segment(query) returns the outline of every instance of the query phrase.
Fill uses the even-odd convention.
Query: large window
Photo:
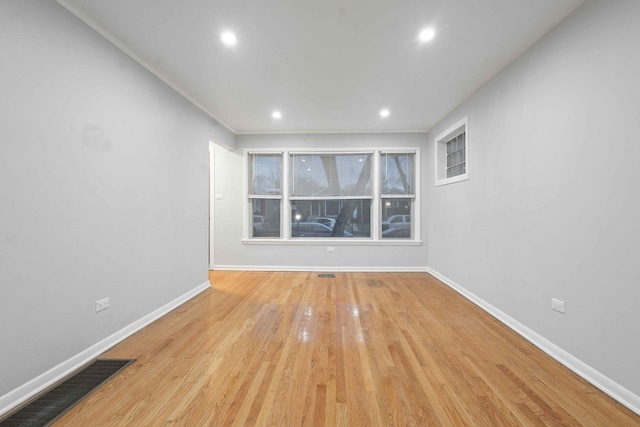
[[[340,151],[319,151],[283,150],[277,153],[246,151],[248,178],[247,190],[250,221],[250,226],[246,234],[249,240],[274,240],[308,242],[327,240],[350,243],[383,241],[388,242],[418,240],[419,234],[417,224],[413,220],[418,212],[416,184],[418,175],[416,160],[417,149],[402,150]]]

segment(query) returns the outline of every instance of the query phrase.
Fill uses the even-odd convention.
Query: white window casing
[[[281,149],[276,150],[244,149],[244,218],[243,243],[248,244],[341,245],[420,245],[420,205],[419,201],[420,163],[419,147],[366,150],[332,149],[295,150]],[[325,204],[339,204],[338,211],[343,213],[344,205],[349,200],[359,203],[353,214],[353,225],[368,224],[356,220],[356,214],[369,219],[369,230],[346,237],[338,236],[308,237],[299,233],[301,229],[309,229],[300,222],[300,227],[295,228],[292,208],[305,209],[301,213],[302,219],[310,211],[315,214],[322,210],[312,207],[324,203],[324,213],[329,211]],[[382,236],[382,225],[383,200],[396,200],[395,205],[403,204],[411,218],[410,235],[397,233],[398,238]],[[260,214],[254,220],[254,206],[261,206],[262,198],[266,204],[278,201],[280,208],[279,235],[260,235],[251,225],[253,221],[263,221]],[[273,156],[280,156],[280,189],[270,189],[263,178],[256,182],[256,171]],[[363,186],[362,169],[367,162],[370,169],[370,175]],[[381,171],[383,164],[395,170],[392,174]],[[330,165],[336,165],[337,170],[332,170]],[[383,184],[383,175],[388,178]],[[404,173],[398,173],[398,166]],[[407,199],[410,203],[401,203]]]
[[[469,145],[468,116],[455,123],[435,138],[435,185],[438,186],[455,183],[469,179]]]

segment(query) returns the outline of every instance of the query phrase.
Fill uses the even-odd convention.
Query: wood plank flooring
[[[334,279],[318,278],[316,273],[211,272],[211,288],[107,352],[102,357],[138,359],[131,366],[59,420],[54,426],[501,426],[640,426],[640,418],[541,352],[525,340],[428,274],[366,273],[337,273]]]

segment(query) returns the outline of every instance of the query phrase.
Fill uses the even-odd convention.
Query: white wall
[[[208,139],[234,140],[220,126],[52,0],[4,0],[0,2],[0,51],[3,55],[0,70],[0,244],[0,397],[24,384],[121,329],[207,281]],[[95,300],[110,296],[111,308],[95,314]]]
[[[640,343],[638,332],[640,321],[640,206],[637,164],[640,159],[640,24],[640,2],[619,0],[589,1],[429,132],[429,157],[433,155],[434,137],[460,118],[469,115],[470,180],[442,187],[433,187],[433,164],[429,164],[427,193],[429,266],[632,392],[640,396]],[[553,297],[566,301],[566,315],[551,311],[549,300]]]
[[[215,158],[215,194],[222,195],[222,199],[215,200],[215,219],[214,268],[219,269],[231,268],[316,269],[337,269],[341,268],[367,270],[424,270],[427,263],[425,245],[415,246],[347,246],[332,244],[307,246],[295,245],[251,245],[242,243],[243,221],[245,220],[242,214],[245,201],[243,197],[243,148],[293,148],[424,147],[427,139],[425,134],[314,134],[292,135],[238,135],[237,140],[237,149],[233,152],[216,147]],[[427,156],[422,149],[420,162],[424,165]],[[424,206],[426,201],[420,200],[423,207],[421,221],[425,223]],[[335,253],[327,253],[327,246],[335,246]],[[422,184],[426,183],[426,175],[422,174]],[[423,230],[422,239],[426,238]]]

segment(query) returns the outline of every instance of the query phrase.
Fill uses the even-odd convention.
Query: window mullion
[[[243,160],[244,165],[243,166],[243,211],[243,218],[242,225],[243,223],[242,233],[243,239],[249,239],[249,228],[253,220],[253,216],[249,214],[251,208],[252,202],[248,196],[249,190],[249,185],[250,179],[249,174],[251,170],[249,160],[250,162],[251,156],[247,153],[245,153]]]
[[[290,196],[292,183],[290,181],[290,155],[286,150],[283,154],[282,181],[281,189],[282,195],[282,204],[281,208],[283,211],[281,214],[281,235],[284,240],[289,240],[291,237],[291,201]]]
[[[415,194],[382,194],[381,197],[383,199],[414,199],[416,198]]]
[[[382,175],[380,168],[380,151],[376,151],[373,157],[372,180],[372,191],[375,196],[372,202],[371,223],[370,229],[372,230],[371,236],[374,241],[380,240],[381,226],[381,196],[380,191],[381,187],[380,183]]]
[[[357,195],[355,196],[325,196],[321,197],[315,196],[291,196],[287,199],[294,201],[295,200],[359,200],[366,199],[366,200],[376,198],[372,195]]]
[[[280,195],[256,195],[250,194],[247,196],[251,199],[282,199],[282,196]]]

